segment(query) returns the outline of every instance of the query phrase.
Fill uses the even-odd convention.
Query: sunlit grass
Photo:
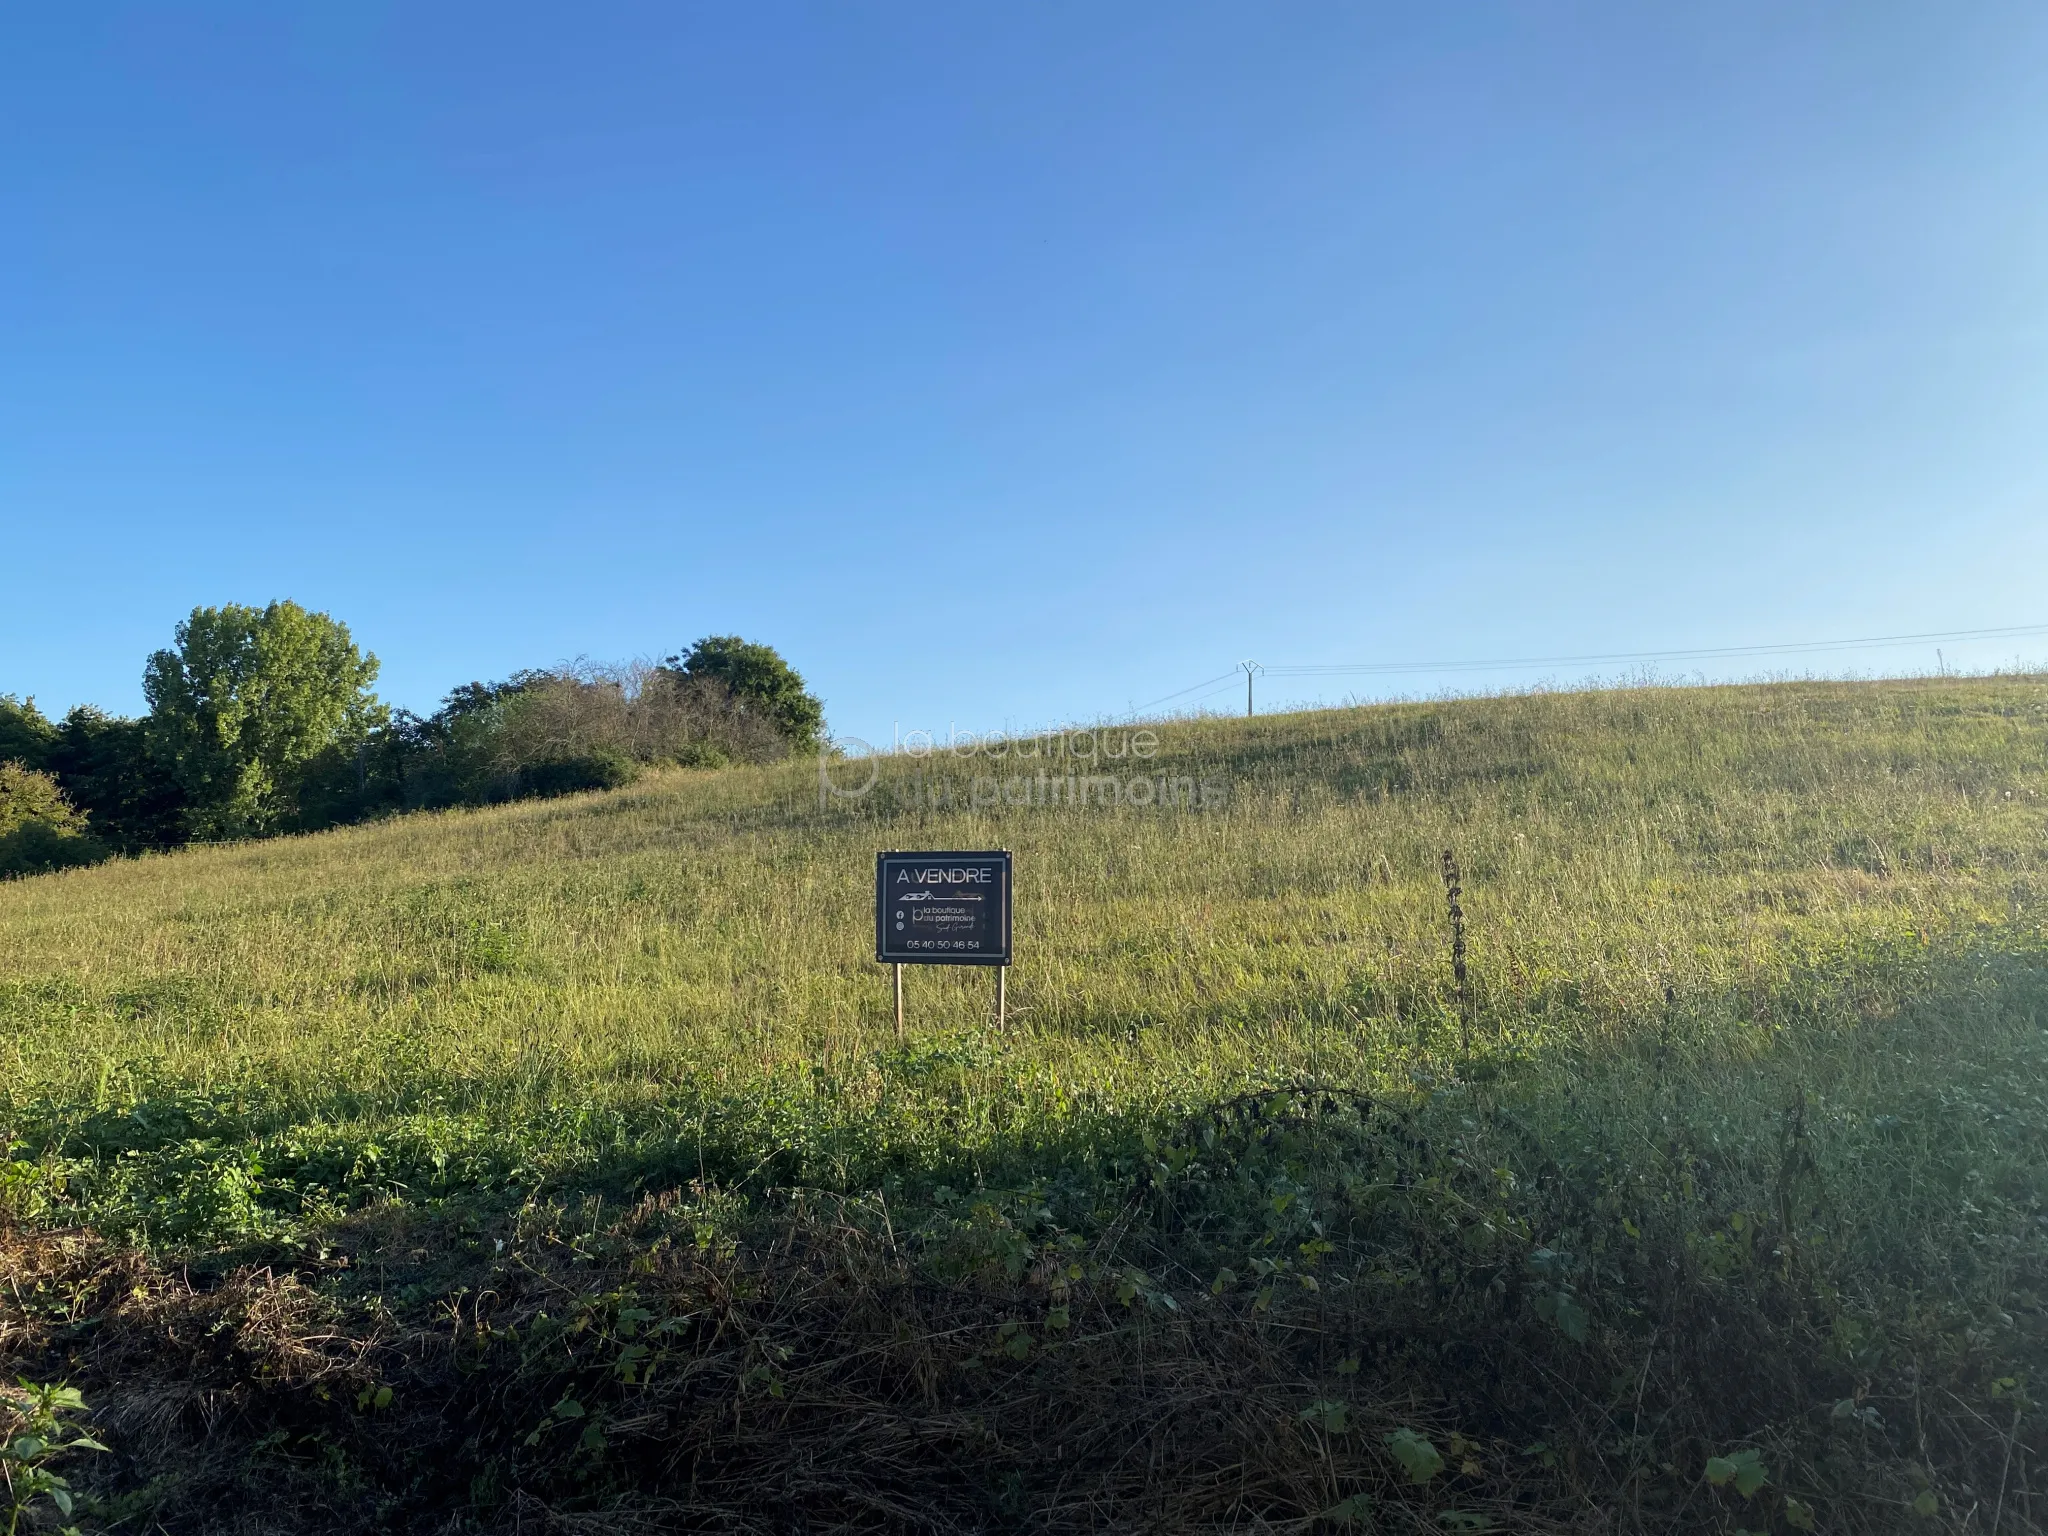
[[[1229,786],[1223,808],[962,808],[986,758],[888,759],[872,794],[823,804],[812,765],[669,774],[608,795],[405,818],[313,837],[191,851],[0,886],[0,1074],[17,1119],[189,1090],[234,1092],[252,1131],[315,1123],[353,1140],[428,1110],[522,1142],[518,1119],[546,1111],[554,1157],[579,1164],[552,1111],[572,1102],[665,1133],[675,1105],[772,1092],[911,1159],[1047,1140],[1070,1118],[1190,1106],[1251,1084],[1304,1077],[1384,1088],[1453,1050],[1439,854],[1454,847],[1464,868],[1482,1046],[1527,1055],[1602,1048],[1676,1015],[1697,1048],[1722,1055],[1769,1049],[1775,1014],[1874,1014],[1908,999],[1930,953],[1980,931],[2033,924],[2048,850],[2048,687],[2020,679],[1568,693],[1170,725],[1147,771]],[[1010,1033],[993,1038],[987,972],[932,967],[909,979],[912,1041],[972,1041],[928,1104],[895,1061],[887,973],[871,960],[872,857],[885,846],[1011,847],[1019,880]]]
[[[1635,1512],[1616,1529],[1718,1529],[1820,1505],[1831,1529],[1892,1530],[2010,1485],[2021,1509],[2043,1441],[2026,1394],[2048,1357],[2048,684],[2015,678],[1534,695],[1169,725],[1156,758],[1098,765],[1226,787],[1221,806],[973,807],[1015,761],[887,758],[864,798],[821,797],[815,765],[672,773],[611,794],[407,818],[290,841],[207,848],[0,886],[0,1233],[87,1224],[154,1250],[170,1269],[301,1266],[365,1339],[402,1315],[424,1340],[474,1292],[506,1308],[505,1355],[483,1377],[532,1399],[508,1435],[542,1434],[566,1392],[640,1423],[660,1394],[570,1347],[587,1320],[665,1274],[635,1316],[698,1316],[646,1225],[668,1223],[704,1264],[747,1251],[772,1292],[809,1211],[837,1210],[817,1276],[873,1242],[986,1321],[938,1333],[887,1286],[868,1296],[894,1341],[992,1413],[1030,1403],[988,1368],[1037,1316],[1047,1392],[1083,1392],[1111,1344],[1157,1360],[1169,1309],[1183,1362],[1227,1335],[1290,1425],[1368,1390],[1337,1361],[1377,1349],[1385,1414],[1421,1412],[1500,1439],[1486,1473],[1456,1485],[1507,1521],[1533,1509]],[[1018,882],[1009,1029],[995,1031],[987,971],[914,970],[907,1041],[896,1040],[888,973],[871,960],[873,855],[881,848],[1011,848]],[[1314,1515],[1346,1488],[1413,1499],[1374,1440],[1276,1442],[1266,1422],[1154,1468],[1146,1520],[1232,1458],[1276,1455],[1282,1481],[1216,1496],[1213,1528]],[[42,1258],[22,1258],[0,1343],[73,1315]],[[1454,1007],[1441,855],[1462,866],[1473,1017]],[[1701,1492],[1702,1458],[1743,1447],[1771,1469],[1767,1493]],[[1097,1488],[1144,1464],[1105,1417]],[[838,1303],[827,1286],[777,1322],[831,1333]],[[157,1338],[141,1303],[102,1339]],[[1099,1333],[1051,1324],[1093,1296]],[[524,1452],[475,1452],[485,1487]],[[1052,1508],[1068,1473],[1055,1467],[1033,1497]]]

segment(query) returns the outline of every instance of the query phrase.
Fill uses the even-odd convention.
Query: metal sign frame
[[[977,965],[1007,967],[1012,963],[1013,867],[1009,850],[951,851],[889,851],[877,854],[875,922],[877,962],[891,965],[922,964]],[[987,871],[991,878],[987,881],[996,902],[994,948],[970,953],[910,949],[897,942],[891,908],[898,899],[893,871],[900,868],[921,872],[935,869]],[[930,881],[918,880],[914,889],[930,892],[938,888]]]

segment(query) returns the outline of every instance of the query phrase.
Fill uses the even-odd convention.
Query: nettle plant
[[[106,1447],[65,1422],[65,1415],[86,1413],[86,1404],[77,1389],[62,1385],[43,1385],[21,1380],[13,1387],[0,1387],[0,1487],[8,1520],[5,1536],[16,1536],[24,1516],[38,1500],[46,1499],[67,1519],[72,1512],[73,1498],[67,1480],[51,1469],[52,1461],[75,1450],[105,1451]],[[74,1536],[75,1527],[66,1526],[64,1536]]]

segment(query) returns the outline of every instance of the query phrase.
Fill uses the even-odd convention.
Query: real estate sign
[[[1011,961],[1011,856],[1007,851],[953,852],[886,852],[878,855],[876,882],[876,959],[882,963],[1008,965]]]

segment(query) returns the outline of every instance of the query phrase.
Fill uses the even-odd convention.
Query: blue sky
[[[838,730],[1021,727],[1121,713],[1232,665],[1571,655],[2048,623],[2048,10],[2037,4],[1642,5],[391,5],[16,6],[0,29],[0,690],[138,710],[142,659],[195,604],[291,597],[341,616],[383,660],[383,696],[424,710],[453,684],[564,658],[659,655],[715,631],[773,642],[814,681]],[[1527,684],[1558,668],[1272,681],[1270,700]],[[1769,666],[1925,670],[1936,658],[1919,645]],[[1951,666],[2048,655],[2043,639],[1947,646]]]

